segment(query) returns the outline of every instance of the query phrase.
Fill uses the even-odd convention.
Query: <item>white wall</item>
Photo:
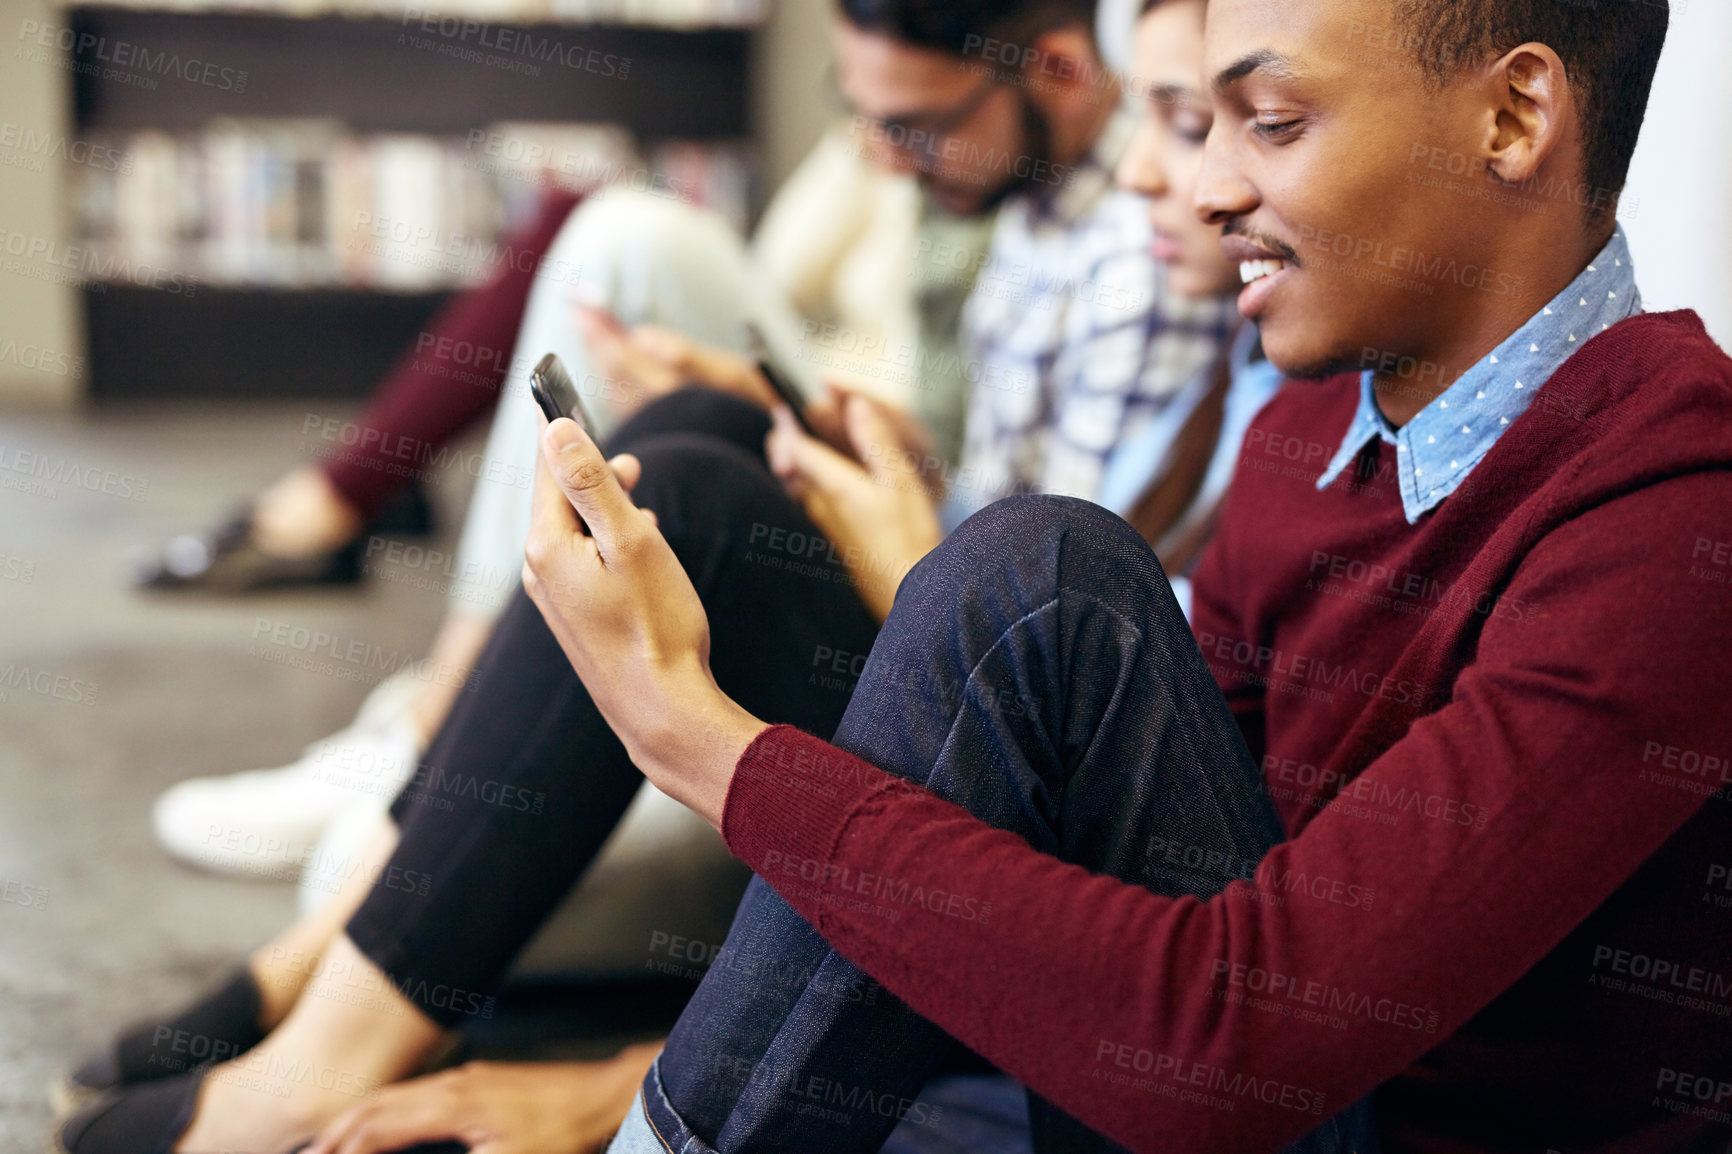
[[[33,159],[42,161],[41,173],[14,163],[0,163],[0,231],[59,242],[68,231],[62,210],[63,186],[59,156],[45,156],[5,144],[14,132],[63,134],[70,107],[70,75],[59,67],[14,57],[26,19],[46,24],[58,21],[47,0],[0,0],[0,149],[6,160]],[[59,358],[84,357],[80,307],[76,289],[4,269],[4,265],[15,260],[37,274],[54,271],[44,260],[15,257],[0,251],[0,404],[69,404],[82,395],[83,380],[68,374],[25,367],[20,360],[39,361],[42,353],[26,354],[26,346],[48,352],[51,364],[72,366]]]
[[[1732,61],[1732,0],[1672,0],[1673,17],[1621,213],[1631,243],[1639,283],[1648,311],[1694,308],[1722,347],[1732,350]]]
[[[754,64],[753,120],[760,140],[765,141],[765,194],[773,193],[811,149],[838,109],[826,96],[832,56],[831,30],[836,11],[835,0],[773,0],[771,18],[757,37]]]

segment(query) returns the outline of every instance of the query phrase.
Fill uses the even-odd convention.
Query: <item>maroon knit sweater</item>
[[[1290,384],[1257,421],[1197,586],[1196,635],[1258,758],[1293,838],[1214,901],[1171,900],[1055,860],[953,806],[791,728],[771,729],[742,757],[727,800],[724,831],[730,845],[841,951],[931,1020],[1076,1117],[1139,1151],[1272,1151],[1375,1088],[1386,1151],[1724,1152],[1732,1128],[1732,518],[1732,365],[1689,312],[1635,317],[1594,338],[1561,369],[1455,494],[1410,526],[1397,493],[1394,447],[1383,444],[1321,494],[1314,485],[1355,411],[1357,379]],[[898,918],[782,874],[775,853],[897,879]],[[1172,868],[1211,868],[1181,847],[1163,848]]]

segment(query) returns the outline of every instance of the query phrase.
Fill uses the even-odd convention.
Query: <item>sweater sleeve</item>
[[[1706,523],[1727,489],[1684,480],[1636,493],[1554,532],[1522,564],[1506,600],[1532,610],[1492,617],[1447,706],[1417,722],[1294,840],[1273,849],[1255,875],[1212,900],[1169,899],[1059,861],[926,792],[795,730],[770,729],[741,757],[726,805],[726,841],[838,949],[922,1014],[1078,1119],[1135,1149],[1268,1150],[1298,1137],[1434,1048],[1547,954],[1705,804],[1705,795],[1649,775],[1641,758],[1650,741],[1701,744],[1726,738],[1714,687],[1732,683],[1732,652],[1699,624],[1723,612],[1722,588],[1686,577],[1687,524]],[[880,904],[838,900],[826,883],[869,875]],[[1457,804],[1408,808],[1381,800],[1400,791]]]

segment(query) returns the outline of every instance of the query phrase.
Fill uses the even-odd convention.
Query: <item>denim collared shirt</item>
[[[1376,404],[1371,370],[1362,375],[1360,404],[1339,450],[1316,484],[1320,491],[1332,484],[1374,437],[1397,446],[1397,470],[1406,518],[1412,524],[1459,488],[1505,430],[1524,413],[1540,388],[1592,336],[1641,311],[1641,300],[1622,227],[1573,283],[1494,351],[1471,368],[1400,430],[1393,429]]]

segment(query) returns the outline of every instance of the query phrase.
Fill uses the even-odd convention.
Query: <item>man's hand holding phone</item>
[[[772,468],[845,561],[868,608],[880,622],[886,619],[901,581],[908,571],[943,539],[937,513],[936,479],[926,465],[932,454],[918,451],[924,440],[915,437],[897,412],[857,394],[835,393],[836,415],[853,456],[846,455],[802,430],[785,407],[775,410],[776,424],[766,444]]]
[[[544,427],[523,576],[524,585],[595,702],[640,769],[663,790],[720,828],[728,785],[741,754],[766,727],[720,691],[710,673],[708,620],[696,590],[650,514],[633,506],[627,491],[638,475],[636,458],[618,457],[610,466],[593,440],[573,421],[560,419]]]

